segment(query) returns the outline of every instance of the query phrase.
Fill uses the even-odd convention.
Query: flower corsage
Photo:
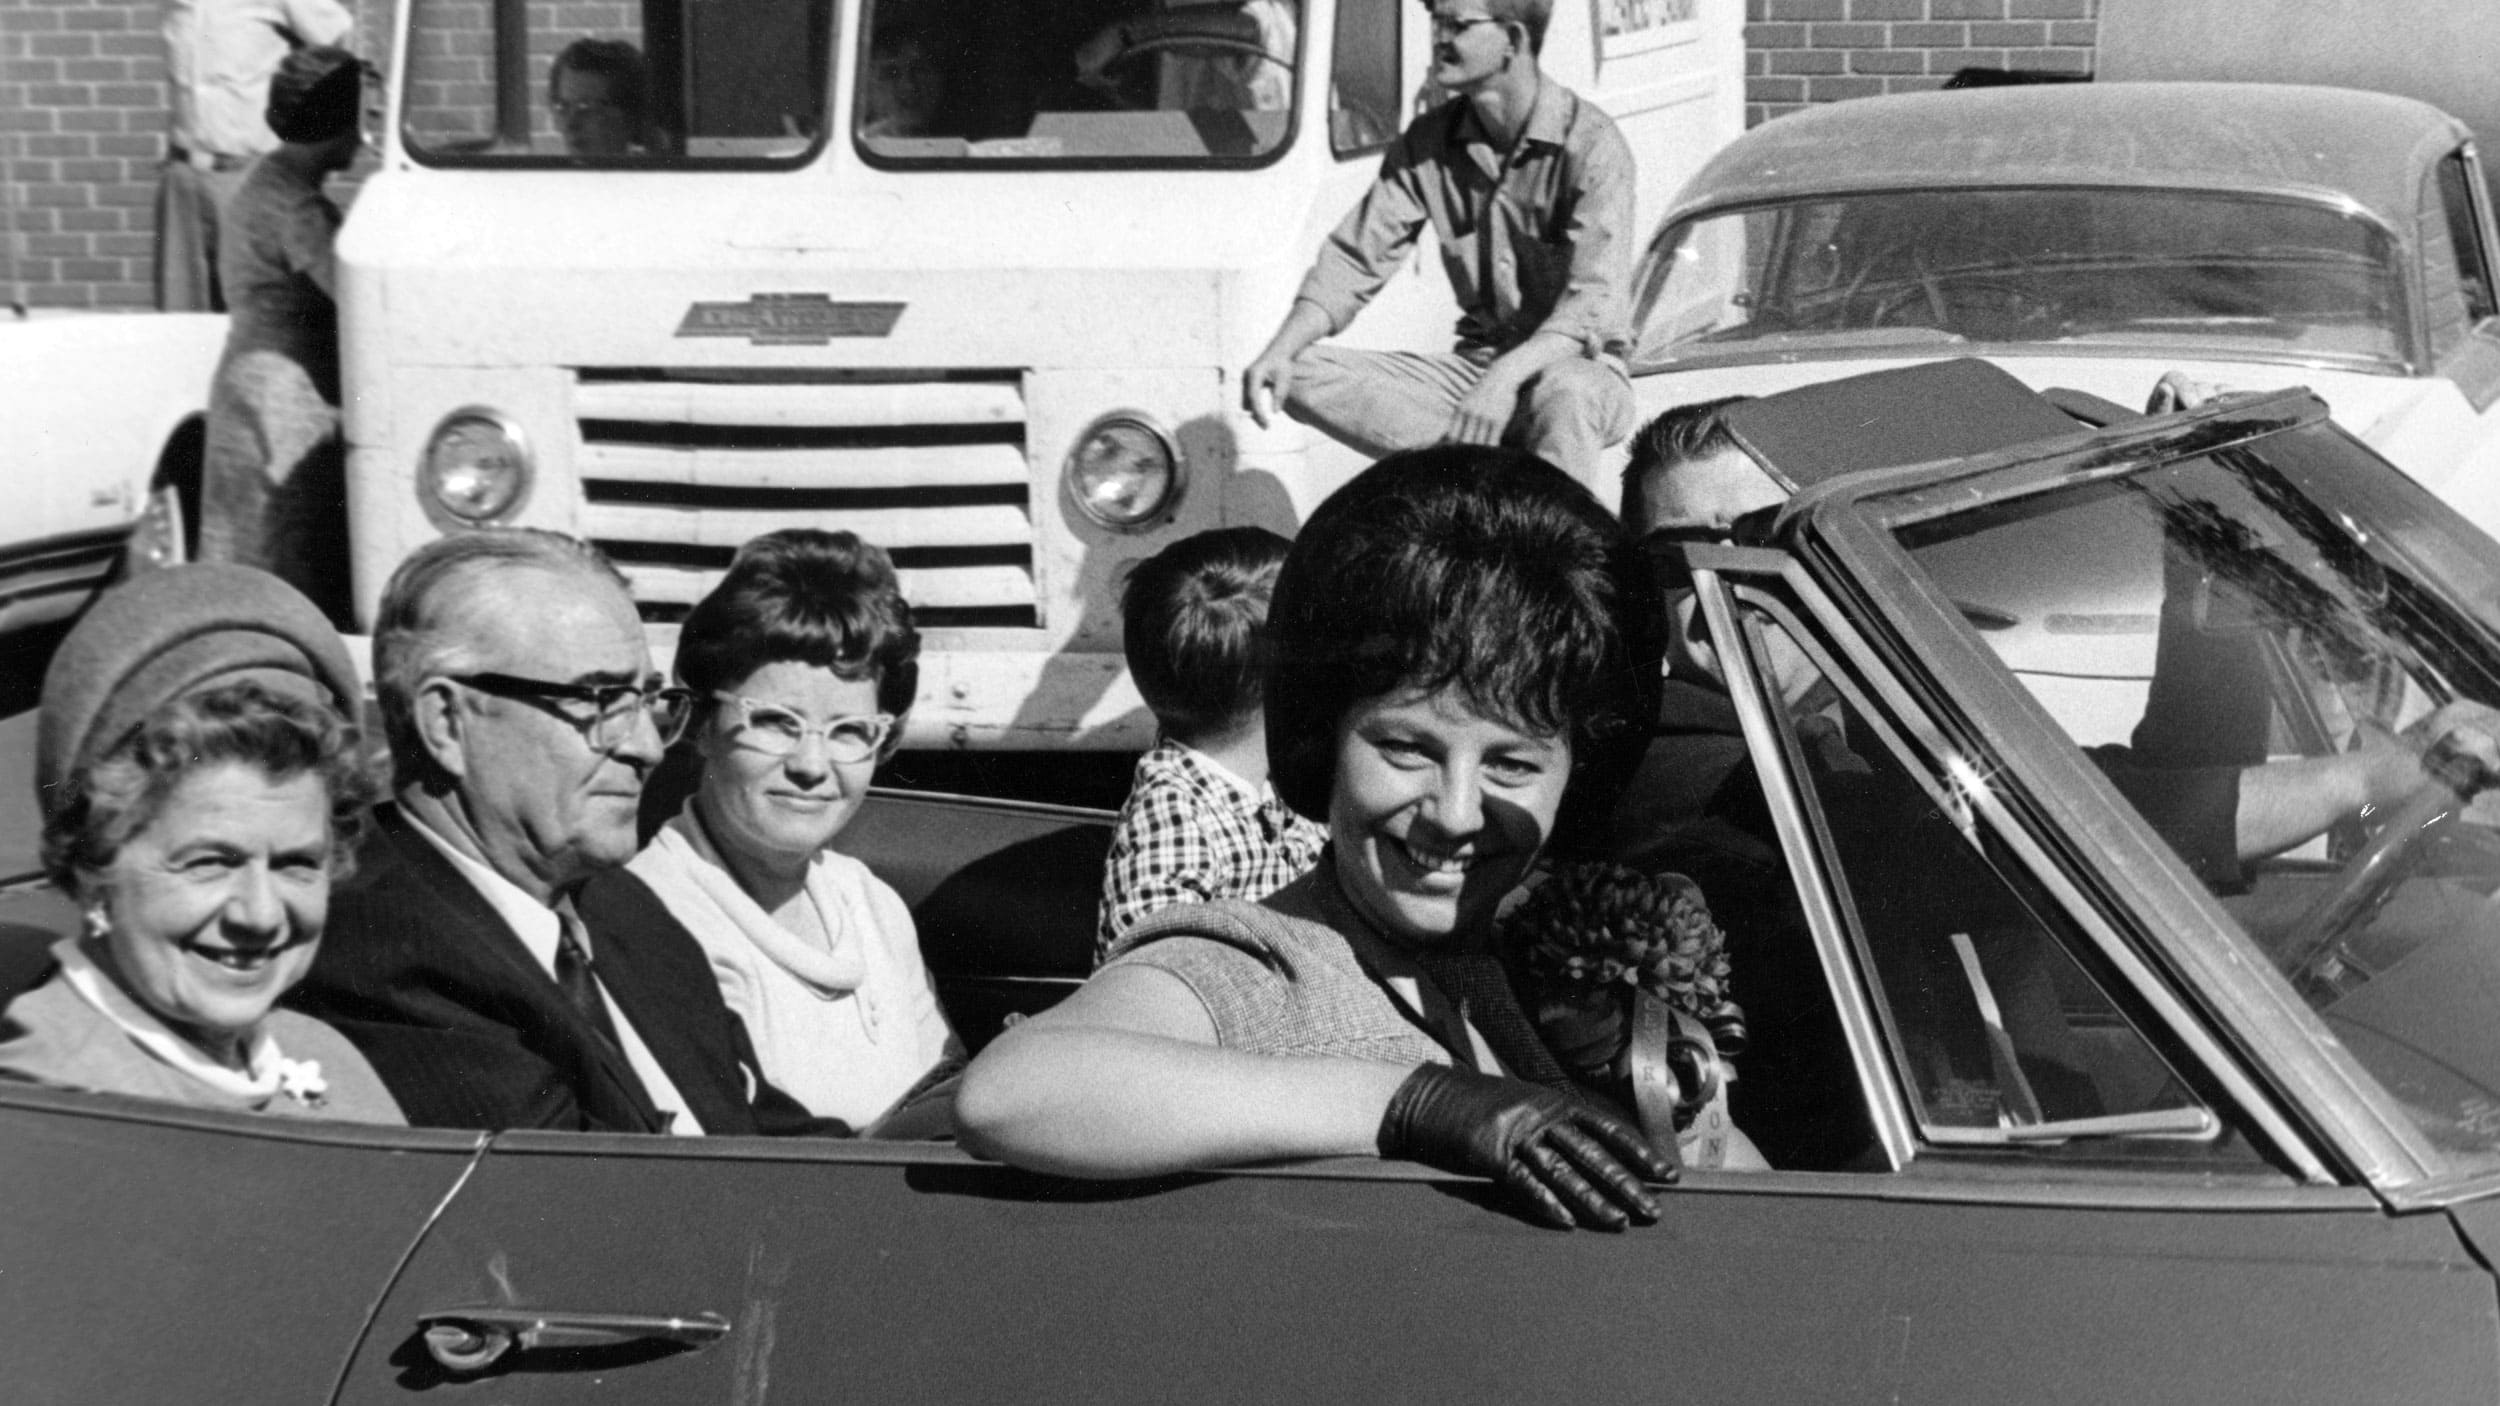
[[[1729,997],[1725,940],[1697,884],[1679,873],[1648,874],[1617,864],[1573,863],[1555,866],[1509,914],[1502,928],[1527,1009],[1546,1042],[1573,1076],[1648,1116],[1650,1100],[1641,1096],[1635,1034],[1657,1030],[1649,1062],[1673,1070],[1675,1121],[1681,1127],[1734,1076],[1725,1060],[1741,1051],[1746,1037],[1743,1012]]]

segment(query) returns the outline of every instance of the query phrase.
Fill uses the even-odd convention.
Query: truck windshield
[[[2400,369],[2410,340],[2394,245],[2377,226],[2340,208],[2220,193],[2051,187],[2034,189],[1913,191],[1824,196],[1699,216],[1669,231],[1652,251],[1639,281],[1638,363],[1655,368],[1902,343],[1975,342],[2156,349],[2175,357],[2199,352],[2349,363],[2360,369]]]
[[[863,13],[848,112],[858,150],[876,165],[1031,162],[1179,165],[1254,162],[1278,153],[1291,135],[1302,30],[1299,0],[887,0]],[[557,5],[529,0],[410,0],[402,136],[411,155],[430,165],[685,167],[787,165],[808,159],[833,122],[830,75],[839,17],[835,0],[629,0]]]
[[[862,153],[879,164],[1023,161],[1198,163],[1257,160],[1281,149],[1291,132],[1302,24],[1298,0],[923,0],[915,4],[880,3],[864,18],[854,127]]]

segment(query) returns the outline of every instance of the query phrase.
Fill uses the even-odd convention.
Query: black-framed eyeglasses
[[[692,693],[684,688],[659,686],[656,678],[642,685],[565,683],[486,671],[448,677],[451,681],[487,694],[535,705],[578,729],[592,748],[605,753],[626,743],[643,714],[648,714],[663,746],[671,745],[683,734],[692,712]],[[588,715],[560,705],[568,703],[589,705]]]
[[[836,717],[819,724],[810,722],[793,710],[724,691],[716,691],[712,697],[733,709],[736,723],[734,739],[738,744],[769,755],[786,756],[797,753],[809,736],[822,736],[826,760],[836,765],[853,764],[873,758],[892,732],[897,720],[885,713]]]
[[[1435,39],[1453,39],[1478,26],[1502,23],[1497,18],[1490,16],[1448,16],[1434,14],[1429,17],[1430,31]]]

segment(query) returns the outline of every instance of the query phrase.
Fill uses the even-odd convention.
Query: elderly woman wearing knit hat
[[[144,576],[102,598],[65,639],[46,674],[38,732],[37,778],[47,869],[84,912],[83,931],[53,947],[54,970],[0,1013],[0,1076],[222,1109],[394,1123],[405,1120],[370,1065],[340,1034],[315,1019],[273,1007],[310,967],[327,913],[331,880],[346,864],[369,792],[354,732],[343,716],[360,698],[354,667],[336,633],[308,599],[262,571],[205,563]]]
[[[227,345],[212,387],[204,470],[200,556],[271,570],[304,591],[338,622],[347,619],[344,489],[333,241],[342,217],[322,190],[325,177],[350,165],[359,150],[365,66],[345,49],[314,45],[288,55],[271,82],[266,119],[283,144],[254,164],[224,213],[218,271],[231,313]]]

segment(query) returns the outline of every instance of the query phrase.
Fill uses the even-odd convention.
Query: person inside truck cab
[[[650,124],[650,78],[642,53],[628,42],[584,37],[569,43],[551,62],[548,97],[569,154],[578,157],[615,157],[642,154],[659,148]]]
[[[864,112],[859,133],[865,137],[921,137],[937,131],[937,116],[948,89],[946,75],[938,61],[933,34],[919,27],[886,22],[877,26],[867,69]]]
[[[1076,50],[1074,60],[1080,85],[1119,97],[1119,70],[1130,55],[1160,53],[1152,106],[1161,110],[1231,110],[1284,111],[1290,107],[1298,18],[1294,0],[1169,0],[1145,13],[1104,26]]]
[[[1537,60],[1552,0],[1428,0],[1433,43],[1432,81],[1454,96],[1415,121],[1387,153],[1375,182],[1326,242],[1275,336],[1244,373],[1244,403],[1263,428],[1278,407],[1369,455],[1445,441],[1522,447],[1593,485],[1602,453],[1631,432],[1634,411],[1623,359],[1628,334],[1625,295],[1633,240],[1634,160],[1616,125],[1594,105],[1543,73]],[[1432,226],[1460,312],[1455,350],[1448,352],[1358,350],[1316,343],[1343,330],[1395,272],[1426,223]]]

